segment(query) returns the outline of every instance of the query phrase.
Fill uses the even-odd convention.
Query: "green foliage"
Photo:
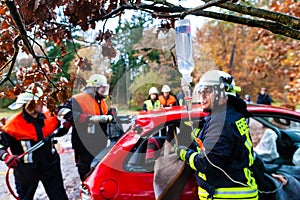
[[[132,15],[131,20],[123,22],[120,19],[118,26],[115,30],[117,36],[113,39],[113,43],[118,53],[118,58],[111,63],[112,74],[110,82],[111,91],[113,91],[113,95],[115,100],[119,104],[127,104],[130,94],[128,93],[128,89],[130,84],[135,77],[143,71],[147,71],[148,67],[147,63],[141,56],[137,56],[138,50],[134,49],[134,45],[138,43],[143,36],[143,32],[145,28],[152,24],[153,20],[149,14],[144,14],[139,13]],[[157,59],[159,55],[150,54],[153,58]]]
[[[149,90],[151,87],[155,87],[159,90],[161,87],[161,85],[160,84],[152,83],[147,83],[143,84],[140,84],[140,87],[135,88],[135,90],[133,92],[133,96],[132,101],[130,106],[133,107],[137,107],[142,108],[143,103],[147,98],[148,100],[149,94]],[[137,80],[136,82],[138,82]]]
[[[68,40],[66,40],[65,43],[64,49],[61,48],[55,45],[54,45],[53,41],[46,43],[45,41],[45,44],[47,48],[47,52],[49,59],[50,57],[50,62],[54,62],[56,58],[60,58],[58,59],[62,61],[63,65],[61,66],[62,72],[57,75],[59,76],[63,76],[67,78],[69,78],[70,74],[68,74],[68,72],[70,65],[72,61],[75,57],[74,47],[78,49],[81,46],[78,43],[74,44]],[[65,53],[63,52],[64,50],[65,52]]]

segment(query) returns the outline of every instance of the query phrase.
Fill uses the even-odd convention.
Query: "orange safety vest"
[[[82,109],[82,113],[86,114],[95,115],[103,115],[107,114],[108,110],[108,108],[107,104],[103,98],[100,103],[102,112],[101,114],[100,110],[99,105],[95,98],[94,98],[89,94],[85,92],[83,92],[73,96],[73,97],[77,102],[81,108]]]
[[[4,131],[17,140],[31,140],[38,141],[38,139],[36,129],[33,123],[28,123],[23,117],[23,113],[21,110],[20,112],[14,115],[10,118],[8,120],[4,126],[2,128]],[[43,138],[45,138],[58,128],[59,124],[59,122],[56,116],[51,116],[51,114],[49,110],[48,110],[44,113],[45,117],[44,122],[44,126],[42,129],[43,134]]]
[[[157,98],[159,98],[159,101],[162,106],[163,104],[163,107],[167,107],[171,105],[175,105],[176,101],[176,98],[173,96],[171,94],[167,100],[163,95],[161,95]]]

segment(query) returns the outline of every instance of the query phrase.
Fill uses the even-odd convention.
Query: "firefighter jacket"
[[[152,101],[151,99],[147,99],[149,100],[144,101],[143,108],[143,110],[151,110],[160,108],[160,102],[158,100]]]
[[[11,153],[15,155],[20,155],[40,141],[47,137],[57,129],[58,133],[61,136],[67,133],[69,129],[62,128],[56,129],[58,128],[60,124],[56,116],[51,116],[49,110],[42,114],[38,114],[38,118],[34,118],[26,112],[23,107],[23,111],[16,114],[7,120],[6,124],[2,127],[3,131],[0,136],[0,156],[6,153],[6,149],[10,148]],[[25,155],[21,160],[21,162],[14,171],[15,179],[20,183],[31,183],[35,180],[47,179],[49,177],[56,175],[60,172],[60,159],[53,145],[53,138],[45,141],[44,145],[32,152]]]
[[[201,150],[195,141],[193,143],[190,150],[188,149],[185,158],[190,167],[196,171],[197,173],[196,179],[199,186],[198,194],[200,199],[257,199],[258,192],[256,183],[251,170],[254,161],[253,154],[253,149],[248,126],[244,117],[249,114],[246,109],[246,105],[242,99],[229,95],[228,102],[226,106],[215,108],[205,119],[205,123],[197,137],[202,141],[205,149],[205,151]],[[222,168],[222,171],[216,167]],[[229,179],[225,173],[229,175]]]
[[[160,104],[164,107],[176,106],[180,104],[179,103],[176,97],[172,95],[171,94],[167,100],[164,96],[165,95],[161,95],[158,97],[159,99]]]
[[[106,115],[108,112],[108,107],[103,96],[101,96],[94,92],[93,88],[88,87],[84,89],[81,93],[75,95],[66,102],[60,109],[67,109],[71,110],[69,115],[71,116],[68,120],[74,123],[71,135],[72,148],[74,149],[75,155],[75,159],[82,181],[84,178],[85,174],[89,172],[90,168],[90,164],[96,155],[107,146],[107,123],[90,122],[89,118],[90,116],[97,115]]]

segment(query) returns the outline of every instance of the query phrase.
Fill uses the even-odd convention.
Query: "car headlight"
[[[88,186],[84,185],[82,185],[80,189],[80,199],[83,200],[91,200],[92,198],[91,199],[91,194],[89,190]]]

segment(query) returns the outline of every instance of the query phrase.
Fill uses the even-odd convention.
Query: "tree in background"
[[[115,30],[115,35],[112,40],[113,45],[114,45],[117,52],[117,56],[115,60],[112,60],[111,64],[112,74],[110,84],[111,82],[111,91],[113,91],[113,103],[119,105],[123,104],[127,105],[130,98],[130,94],[128,89],[133,79],[141,73],[148,68],[147,62],[140,56],[136,56],[137,50],[133,47],[141,40],[144,31],[153,21],[150,15],[141,13],[136,13],[132,15],[130,20],[125,20],[123,23],[120,18],[117,28]]]
[[[45,44],[45,48],[47,49],[47,53],[50,62],[55,62],[55,60],[59,58],[59,59],[61,62],[61,67],[60,65],[61,71],[57,76],[60,77],[62,76],[67,78],[69,79],[70,78],[69,69],[73,60],[75,59],[75,54],[74,47],[79,50],[80,46],[78,43],[75,44],[67,40],[65,42],[65,47],[61,48],[60,48],[57,46],[51,41]]]
[[[242,87],[242,91],[241,95],[250,94],[253,101],[256,101],[257,94],[262,86],[268,88],[270,94],[275,101],[287,104],[293,103],[286,98],[286,93],[283,89],[288,82],[288,76],[281,74],[280,69],[283,63],[277,63],[265,57],[268,53],[268,48],[273,47],[271,48],[277,47],[277,54],[284,54],[286,48],[289,49],[289,46],[283,46],[279,47],[280,43],[276,44],[273,44],[269,42],[262,42],[259,29],[239,25],[237,29],[237,36],[235,46],[235,54],[232,69],[230,67],[230,60],[232,53],[232,48],[235,28],[235,25],[231,23],[214,21],[210,21],[204,25],[201,29],[198,30],[195,38],[196,44],[196,49],[200,49],[205,52],[205,55],[212,59],[213,63],[211,67],[229,72],[234,76],[237,84]],[[196,65],[200,65],[202,69],[206,69],[208,66],[202,63],[196,62]],[[286,37],[285,40],[289,40]]]

